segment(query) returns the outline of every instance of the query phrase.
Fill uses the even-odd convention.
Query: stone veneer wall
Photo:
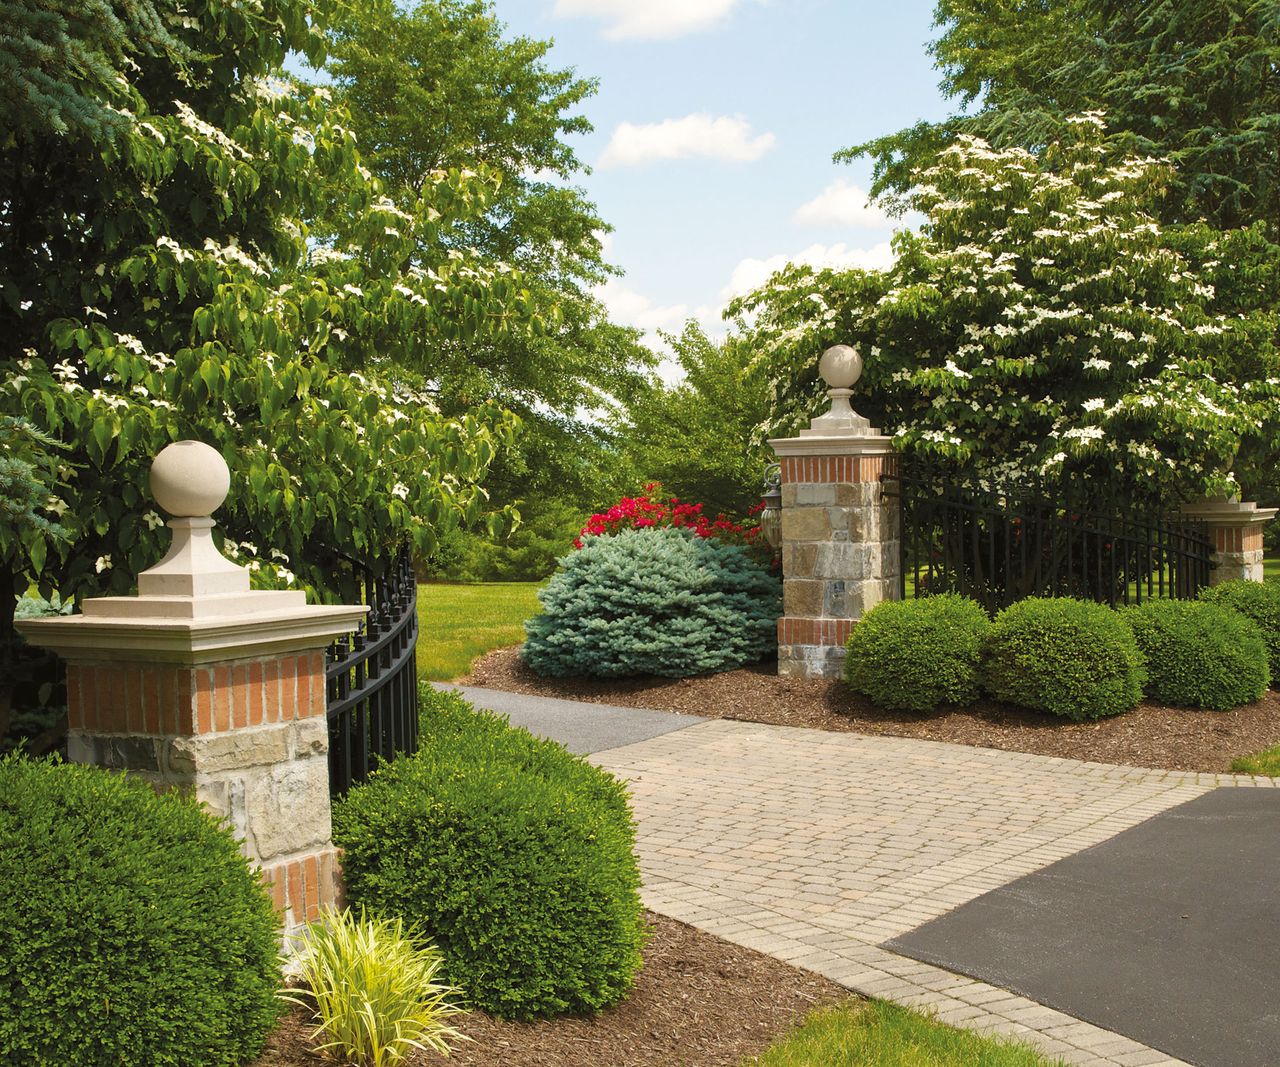
[[[338,899],[340,883],[338,854],[331,841],[324,653],[306,652],[188,665],[145,662],[71,662],[68,666],[68,758],[136,773],[158,787],[186,788],[233,828],[247,856],[261,866],[277,907],[290,931],[319,917],[322,905]]]
[[[844,646],[854,622],[882,600],[897,598],[900,589],[899,510],[897,499],[885,497],[882,477],[891,478],[897,474],[897,455],[884,450],[845,455],[781,455],[784,615],[778,626],[779,674],[809,678],[839,676],[845,656]]]

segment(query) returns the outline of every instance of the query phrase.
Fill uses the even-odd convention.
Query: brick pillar
[[[250,592],[247,572],[222,558],[212,543],[209,513],[222,502],[229,480],[221,455],[193,442],[181,442],[163,451],[153,467],[152,486],[159,503],[173,515],[174,545],[161,562],[138,577],[139,596],[86,600],[79,615],[21,622],[27,640],[57,651],[68,663],[68,758],[138,774],[158,787],[188,790],[233,827],[245,854],[264,871],[288,932],[317,917],[323,906],[336,903],[340,894],[337,855],[331,840],[324,649],[337,635],[354,629],[367,608],[308,606],[301,592]],[[189,499],[192,486],[211,482],[215,490]]]
[[[831,409],[795,438],[769,441],[780,462],[782,487],[782,554],[784,585],[784,615],[778,626],[779,674],[807,678],[839,677],[843,666],[845,644],[854,623],[880,601],[898,597],[900,568],[898,499],[885,496],[882,480],[897,474],[897,458],[890,441],[853,412],[847,400],[861,370],[861,361],[848,346],[837,346],[824,354],[820,369],[830,387]]]
[[[1216,585],[1236,578],[1262,582],[1264,553],[1263,536],[1265,528],[1275,517],[1279,508],[1258,508],[1257,503],[1222,500],[1209,500],[1183,506],[1184,517],[1205,522],[1214,547],[1213,560],[1216,566],[1210,573],[1210,585]]]

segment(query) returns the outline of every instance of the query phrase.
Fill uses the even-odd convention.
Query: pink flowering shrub
[[[711,538],[749,548],[755,546],[761,530],[753,517],[761,508],[753,508],[746,519],[739,523],[720,513],[713,519],[703,513],[703,503],[680,502],[676,497],[660,499],[661,483],[649,483],[640,496],[622,498],[606,511],[592,515],[574,542],[574,548],[582,549],[584,537],[619,533],[624,530],[674,527],[692,530],[698,538]]]

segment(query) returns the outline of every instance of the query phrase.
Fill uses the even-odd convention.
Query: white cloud
[[[753,134],[750,123],[740,116],[715,116],[705,113],[696,113],[677,119],[669,119],[659,123],[637,125],[624,122],[616,128],[599,161],[600,166],[632,166],[660,160],[702,157],[742,162],[758,159],[775,144],[776,138],[772,133]]]
[[[871,270],[882,270],[892,265],[894,256],[890,243],[885,241],[868,248],[850,247],[843,243],[831,245],[815,244],[795,254],[780,254],[767,258],[746,258],[740,261],[732,272],[729,283],[721,292],[722,298],[727,301],[758,288],[774,273],[790,263],[803,263],[818,268],[859,268]]]
[[[881,228],[891,226],[892,221],[883,210],[869,202],[868,194],[857,185],[838,179],[823,190],[819,195],[796,210],[793,216],[793,222],[806,225],[837,225],[861,228]]]
[[[729,15],[739,0],[557,0],[552,15],[559,17],[587,17],[606,21],[604,36],[611,40],[634,39],[669,39],[707,29]]]
[[[680,334],[689,319],[695,319],[712,338],[722,336],[726,327],[721,316],[721,308],[704,305],[692,306],[686,303],[667,305],[656,305],[651,299],[614,278],[594,288],[593,293],[608,310],[611,321],[640,329],[644,335],[642,341],[660,355],[669,353],[669,348],[659,335],[659,331]],[[674,359],[663,359],[658,368],[659,375],[669,383],[678,379],[682,372]]]

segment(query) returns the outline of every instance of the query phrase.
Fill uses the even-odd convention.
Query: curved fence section
[[[416,579],[408,553],[399,557],[388,576],[366,583],[364,601],[371,609],[358,632],[340,639],[328,649],[326,672],[328,708],[330,787],[333,794],[342,795],[353,785],[363,781],[379,763],[416,749],[418,737],[418,700],[416,646],[418,632]]]

